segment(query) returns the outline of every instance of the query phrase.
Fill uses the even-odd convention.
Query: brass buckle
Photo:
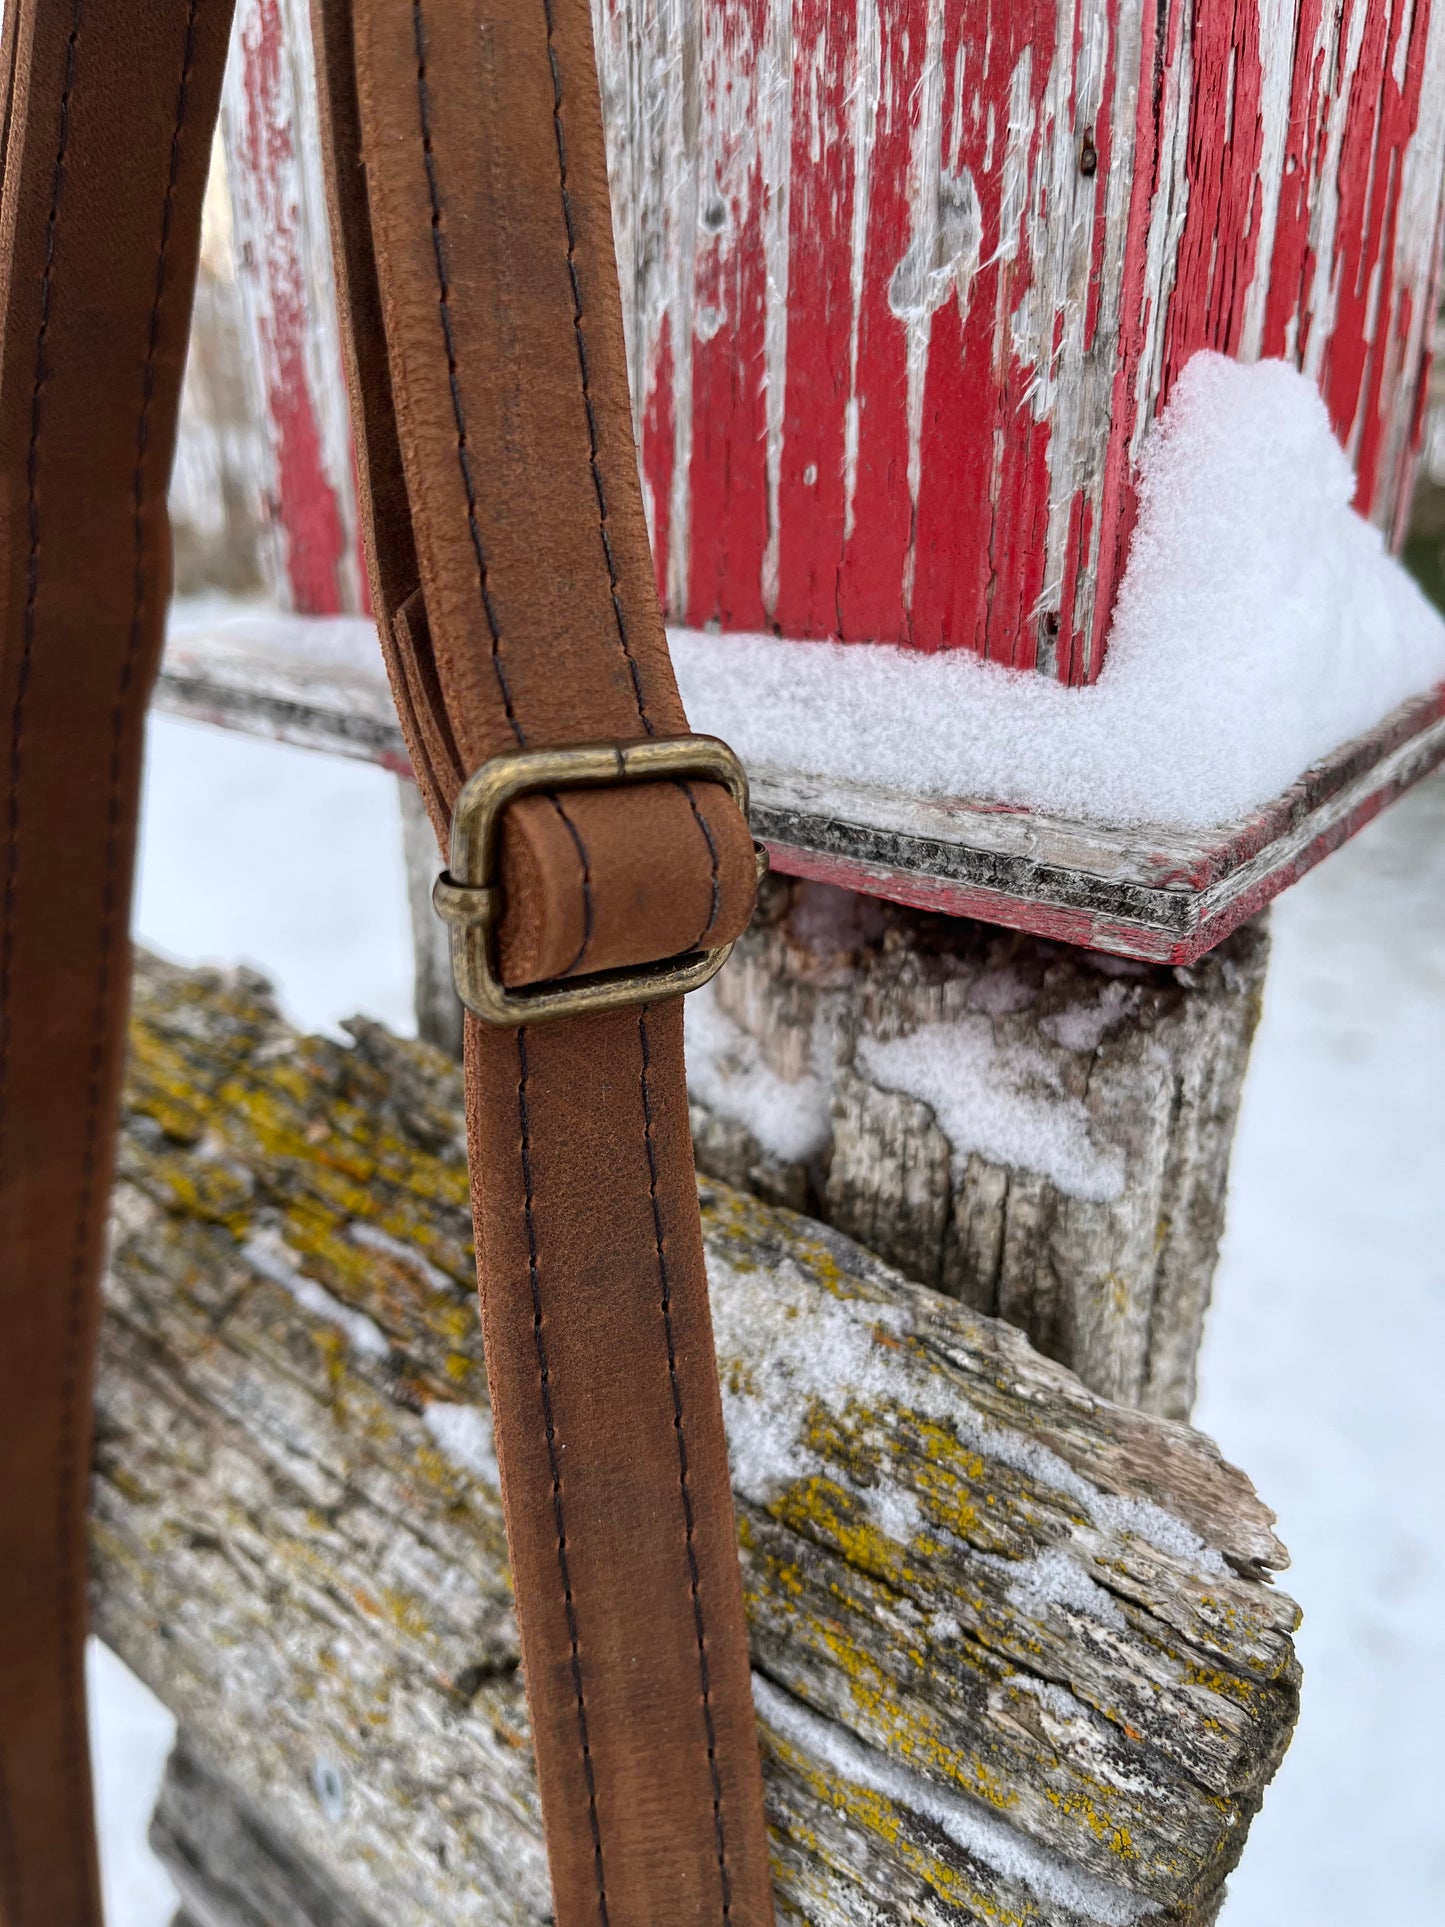
[[[458,795],[452,818],[448,869],[439,876],[433,889],[433,906],[449,926],[454,984],[463,1003],[485,1022],[511,1027],[610,1010],[692,991],[708,981],[724,964],[733,945],[693,952],[639,966],[596,973],[565,982],[511,989],[501,983],[495,943],[503,906],[499,877],[502,816],[511,802],[538,792],[623,785],[682,777],[724,784],[747,819],[749,793],[744,769],[728,746],[714,737],[690,735],[625,744],[514,751],[493,757],[472,775]]]

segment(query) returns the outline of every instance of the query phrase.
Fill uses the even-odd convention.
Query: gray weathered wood
[[[150,1845],[169,1872],[184,1905],[171,1927],[381,1927],[374,1916],[349,1901],[320,1867],[278,1834],[266,1814],[248,1801],[222,1772],[200,1757],[185,1735],[180,1735],[168,1762],[149,1833]]]
[[[546,1884],[473,1297],[458,1070],[440,1054],[358,1021],[354,1049],[290,1033],[256,980],[141,963],[99,1390],[94,1507],[97,1629],[155,1689],[281,1840],[314,1863],[348,1905],[391,1920],[541,1923]],[[1284,1557],[1250,1484],[1195,1432],[1100,1400],[1008,1327],[905,1280],[836,1233],[718,1186],[704,1187],[705,1223],[783,1915],[816,1923],[1208,1921],[1296,1710],[1295,1608],[1264,1579]],[[339,1774],[344,1797],[322,1813],[319,1771]]]
[[[929,916],[822,886],[773,879],[723,974],[688,1006],[694,1136],[701,1168],[777,1202],[812,1211],[917,1279],[1024,1329],[1038,1348],[1072,1367],[1093,1390],[1169,1417],[1187,1418],[1223,1216],[1230,1146],[1269,945],[1260,923],[1244,926],[1195,967],[1143,966],[964,920]]]
[[[780,869],[945,913],[1039,931],[1053,938],[1149,961],[1191,963],[1445,759],[1445,688],[1405,702],[1375,728],[1324,758],[1248,820],[1194,832],[1127,826],[1108,827],[968,797],[926,797],[751,765],[752,826]],[[358,619],[313,623],[254,611],[234,623],[180,609],[177,642],[163,664],[156,701],[170,711],[405,768],[405,752],[386,689],[371,623]],[[686,659],[678,659],[680,687],[694,727],[726,734],[726,723],[689,689]],[[331,668],[340,633],[348,632],[358,688],[343,690]]]
[[[449,930],[432,908],[432,887],[441,866],[436,837],[418,789],[410,777],[402,777],[397,784],[401,813],[409,911],[412,929],[415,977],[414,1004],[419,1037],[459,1060],[462,1053],[463,1009],[452,981]]]

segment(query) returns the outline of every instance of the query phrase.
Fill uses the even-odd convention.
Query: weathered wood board
[[[442,1055],[357,1022],[354,1049],[289,1032],[254,976],[193,974],[141,960],[100,1377],[94,1504],[96,1629],[172,1706],[191,1738],[358,1909],[389,1920],[542,1924],[548,1903],[472,1286],[459,1072]],[[821,1226],[709,1185],[704,1213],[783,1918],[828,1927],[1011,1921],[1041,1927],[1207,1922],[1295,1718],[1294,1608],[1265,1578],[1285,1557],[1249,1484],[1196,1432],[1100,1401],[1008,1327],[915,1285]]]
[[[1133,518],[1133,477],[1142,435],[1195,349],[1291,358],[1317,381],[1357,469],[1359,506],[1400,539],[1419,436],[1445,174],[1445,10],[1427,0],[895,0],[593,1],[637,428],[660,582],[676,621],[933,648],[960,647],[1077,682],[1096,676]],[[357,608],[354,501],[316,142],[305,0],[240,0],[224,124],[276,538],[275,590],[301,611]]]
[[[317,88],[307,0],[237,0],[220,116],[244,323],[244,361],[252,418],[260,428],[258,490],[268,506],[261,557],[270,590],[284,607],[327,616],[369,607],[357,512],[356,479],[319,144]]]
[[[1132,964],[963,920],[924,916],[821,887],[772,879],[723,973],[688,1003],[688,1062],[694,1138],[701,1170],[830,1223],[914,1278],[1012,1323],[1101,1395],[1176,1419],[1187,1419],[1223,1222],[1229,1157],[1247,1059],[1263,989],[1269,939],[1258,923],[1245,926],[1192,969]]]
[[[1166,964],[1194,963],[1445,759],[1444,687],[1403,705],[1381,724],[1302,774],[1289,790],[1249,820],[1205,832],[1113,828],[960,798],[922,798],[880,789],[825,784],[765,766],[751,769],[753,829],[777,870],[926,910],[995,923],[1117,955]],[[314,622],[260,609],[226,619],[191,613],[178,606],[155,701],[172,713],[380,763],[403,774],[410,768],[370,624]]]

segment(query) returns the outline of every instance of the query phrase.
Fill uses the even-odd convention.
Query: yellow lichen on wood
[[[474,1305],[459,1079],[445,1059],[359,1024],[355,1048],[287,1033],[252,980],[205,978],[147,965],[138,987],[98,1443],[97,1528],[101,1625],[198,1732],[228,1733],[237,1678],[306,1719],[252,1717],[239,1741],[246,1787],[285,1816],[391,1918],[406,1914],[406,1881],[442,1864],[469,1874],[444,1887],[456,1920],[540,1922],[538,1840],[496,1474],[487,1462],[484,1367]],[[1006,1329],[912,1286],[822,1228],[709,1184],[702,1202],[755,1664],[761,1678],[856,1767],[770,1727],[769,1783],[785,1910],[831,1927],[885,1906],[911,1927],[951,1920],[1072,1926],[1165,1906],[1184,1923],[1204,1916],[1286,1737],[1294,1706],[1293,1607],[1245,1572],[1279,1558],[1262,1507],[1204,1442],[1095,1400]],[[354,1821],[320,1842],[307,1831],[309,1760],[324,1746],[373,1789]],[[934,1817],[940,1804],[1011,1841],[1021,1874],[974,1856]],[[474,1408],[477,1434],[459,1460],[441,1408]],[[1040,1898],[1038,1869],[1059,1865],[1085,1899]],[[425,1817],[417,1840],[389,1816],[414,1808]]]

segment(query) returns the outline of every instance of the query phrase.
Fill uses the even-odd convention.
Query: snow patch
[[[785,771],[927,795],[986,799],[1111,824],[1196,829],[1231,823],[1276,797],[1309,766],[1445,677],[1445,623],[1351,505],[1353,478],[1314,383],[1281,361],[1241,365],[1207,351],[1190,360],[1143,452],[1137,523],[1100,680],[1090,689],[1068,689],[1043,676],[984,663],[965,650],[926,655],[890,647],[799,643],[767,636],[670,632],[673,659],[692,727],[724,736],[754,772]]]
[[[824,1081],[812,1071],[794,1083],[783,1080],[762,1059],[758,1041],[734,1022],[718,1003],[715,984],[711,983],[685,1000],[685,1030],[688,1085],[693,1095],[716,1114],[743,1124],[766,1150],[783,1162],[803,1162],[821,1150],[829,1133],[830,1093]]]
[[[493,1424],[490,1411],[486,1408],[436,1401],[427,1404],[423,1412],[423,1422],[443,1455],[457,1468],[477,1477],[497,1491],[501,1487],[495,1448]]]
[[[1152,1910],[1152,1902],[1075,1868],[963,1796],[938,1787],[817,1715],[755,1672],[752,1693],[759,1714],[784,1742],[820,1763],[840,1779],[881,1796],[938,1827],[952,1843],[1004,1879],[1019,1884],[1042,1901],[1067,1909],[1103,1927],[1129,1927]]]
[[[387,1256],[411,1271],[433,1290],[454,1292],[464,1289],[453,1278],[431,1263],[413,1246],[391,1236],[375,1226],[360,1220],[352,1220],[348,1234],[353,1243]]]
[[[811,1404],[842,1414],[853,1400],[884,1415],[905,1402],[910,1410],[950,1428],[961,1444],[1072,1500],[1099,1531],[1120,1542],[1133,1536],[1198,1573],[1225,1575],[1229,1569],[1221,1554],[1179,1519],[1150,1500],[1103,1493],[1057,1454],[1034,1440],[986,1420],[957,1389],[922,1371],[900,1377],[898,1351],[907,1331],[902,1309],[872,1300],[841,1298],[819,1288],[790,1257],[780,1256],[763,1271],[730,1270],[728,1290],[712,1292],[726,1428],[735,1489],[746,1499],[765,1507],[791,1484],[832,1472],[804,1439]],[[881,1484],[857,1493],[877,1527],[898,1545],[908,1548],[925,1523],[916,1496],[895,1484]],[[736,1382],[728,1361],[747,1357],[747,1374]],[[722,1268],[716,1254],[709,1255],[710,1272]]]
[[[392,1348],[379,1327],[364,1314],[340,1302],[320,1284],[299,1271],[292,1253],[277,1230],[265,1227],[250,1234],[241,1247],[243,1256],[257,1273],[287,1290],[304,1310],[340,1328],[354,1352],[365,1357],[386,1357]]]
[[[1131,1000],[1130,992],[1124,983],[1115,981],[1106,985],[1094,1004],[1074,1004],[1041,1020],[1040,1027],[1044,1034],[1065,1048],[1080,1052],[1091,1052],[1097,1049],[1107,1031],[1125,1014]]]
[[[1122,1629],[1127,1622],[1115,1598],[1084,1571],[1077,1561],[1060,1547],[1051,1547],[1024,1562],[999,1562],[1009,1568],[1009,1597],[1013,1602],[1036,1615],[1049,1603],[1070,1607],[1110,1626]]]
[[[1080,1100],[1060,1090],[1057,1071],[1042,1054],[1021,1044],[998,1046],[987,1016],[963,1016],[951,1022],[926,1025],[907,1036],[885,1041],[863,1037],[858,1044],[858,1062],[877,1084],[918,1098],[932,1110],[951,1147],[955,1180],[961,1182],[969,1153],[977,1153],[993,1163],[1028,1169],[1048,1178],[1059,1190],[1084,1200],[1107,1203],[1120,1197],[1124,1187],[1124,1159],[1118,1148],[1098,1148],[1091,1139],[1088,1114]]]

